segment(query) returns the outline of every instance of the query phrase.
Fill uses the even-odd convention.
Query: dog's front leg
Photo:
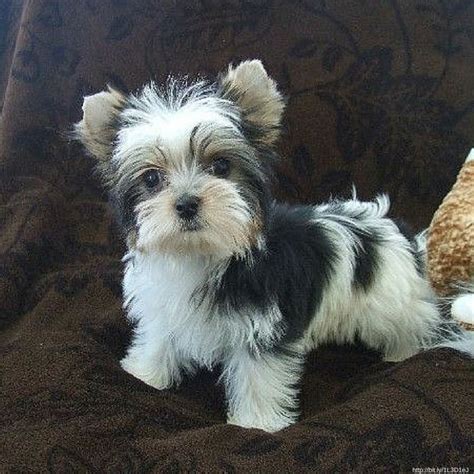
[[[123,369],[135,377],[141,380],[147,384],[159,390],[165,389],[177,384],[181,381],[181,373],[180,368],[184,365],[176,351],[172,341],[169,337],[156,336],[150,331],[145,331],[141,332],[139,326],[125,357],[120,362]]]
[[[302,371],[303,355],[297,348],[287,348],[261,353],[252,353],[246,349],[235,352],[225,365],[223,374],[228,404],[228,423],[250,428],[258,428],[271,432],[277,431],[295,422],[298,415],[298,387]]]

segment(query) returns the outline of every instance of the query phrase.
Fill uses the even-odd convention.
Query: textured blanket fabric
[[[275,435],[226,425],[222,389],[216,384],[217,374],[203,372],[177,389],[159,393],[123,372],[118,363],[130,335],[122,313],[120,291],[122,243],[107,208],[106,199],[93,175],[93,161],[64,138],[64,133],[80,116],[81,97],[110,83],[129,91],[153,77],[160,80],[170,72],[213,75],[233,60],[260,57],[288,97],[288,111],[281,148],[285,158],[278,170],[274,189],[279,198],[302,202],[324,200],[330,195],[348,195],[353,181],[364,198],[386,190],[394,201],[393,213],[421,229],[452,185],[457,171],[474,139],[474,1],[461,0],[332,0],[60,0],[0,0],[0,96],[1,102],[0,229],[0,472],[327,472],[411,471],[412,467],[474,467],[474,363],[450,349],[427,352],[399,364],[386,364],[360,347],[323,348],[309,358],[302,388],[301,422]]]

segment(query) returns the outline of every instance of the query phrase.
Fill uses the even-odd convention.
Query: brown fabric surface
[[[409,471],[416,466],[474,466],[474,363],[451,350],[431,351],[396,365],[381,363],[376,355],[357,348],[325,348],[310,356],[302,388],[301,422],[275,435],[226,425],[222,389],[215,385],[218,375],[204,372],[173,391],[158,392],[124,373],[117,364],[130,336],[120,306],[121,244],[104,196],[92,174],[93,161],[62,138],[62,132],[79,119],[82,95],[102,89],[107,81],[130,91],[152,77],[163,79],[169,72],[214,74],[233,60],[261,57],[290,99],[282,148],[285,157],[274,189],[280,198],[305,202],[325,199],[331,194],[348,194],[353,181],[364,198],[384,189],[394,200],[393,213],[422,228],[454,182],[457,171],[474,139],[474,1],[461,0],[326,1],[322,0],[208,0],[175,2],[170,0],[37,0],[0,2],[0,90],[3,100],[0,182],[0,319],[1,323],[0,472],[192,472]]]

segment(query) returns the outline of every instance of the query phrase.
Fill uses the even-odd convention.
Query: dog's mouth
[[[204,227],[203,226],[198,220],[194,219],[192,220],[187,220],[182,222],[181,227],[181,231],[184,232],[196,232],[202,229]]]

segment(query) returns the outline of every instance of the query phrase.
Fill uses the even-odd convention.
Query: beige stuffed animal
[[[455,298],[451,308],[452,316],[468,329],[474,329],[474,149],[472,149],[467,158],[458,176],[453,188],[443,201],[433,218],[429,231],[427,248],[428,252],[427,260],[428,272],[432,285],[440,296],[452,296],[460,293],[460,287],[466,289],[465,293]]]
[[[456,296],[451,307],[451,312],[454,318],[467,328],[474,330],[474,147],[467,158],[450,193],[446,196],[434,216],[429,229],[428,242],[428,274],[434,289],[442,296],[451,296],[459,294],[461,287],[461,296]],[[462,294],[464,288],[466,294]]]

